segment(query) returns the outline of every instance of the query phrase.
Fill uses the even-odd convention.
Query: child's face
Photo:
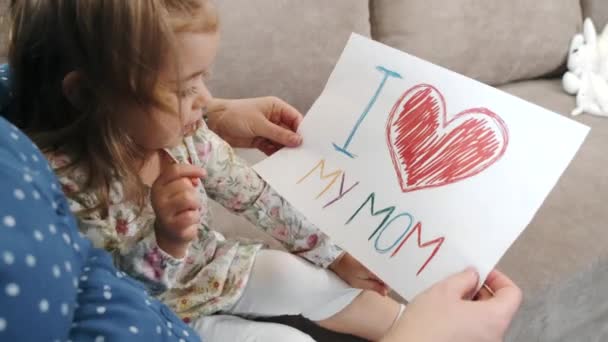
[[[198,33],[187,32],[177,34],[178,50],[174,54],[178,61],[168,60],[159,76],[159,81],[166,101],[174,111],[172,113],[155,107],[151,111],[130,113],[125,121],[127,131],[136,144],[148,151],[152,151],[164,148],[173,147],[179,144],[184,136],[192,133],[198,125],[202,119],[203,113],[211,97],[204,81],[210,67],[216,55],[219,37],[218,33]],[[174,70],[176,63],[179,67],[181,79],[177,79]]]

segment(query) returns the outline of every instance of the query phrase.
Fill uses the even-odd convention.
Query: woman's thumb
[[[461,298],[466,299],[472,298],[476,291],[479,279],[479,276],[476,270],[472,268],[468,268],[463,271],[453,275],[444,280],[445,284],[449,289],[449,291],[457,295]]]

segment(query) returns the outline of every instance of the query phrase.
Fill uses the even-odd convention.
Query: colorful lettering
[[[331,177],[331,180],[327,186],[317,195],[315,199],[319,198],[329,190],[337,180],[339,176],[343,174],[343,170],[338,170],[333,172],[326,175],[325,172],[325,161],[323,158],[316,166],[296,183],[299,184],[311,175],[315,170],[320,169],[320,180],[325,180]]]
[[[324,209],[328,207],[336,202],[342,198],[349,192],[359,184],[358,180],[357,182],[356,182],[350,187],[345,191],[344,190],[344,185],[346,172],[343,172],[338,197],[337,197],[329,202],[323,206]]]
[[[401,213],[393,218],[385,224],[379,232],[374,244],[375,249],[382,254],[386,253],[395,247],[404,237],[408,232],[412,224],[414,219],[411,214],[407,213]],[[389,226],[390,227],[393,222],[400,217],[407,217],[409,220],[407,227],[399,237],[399,238],[395,240],[393,244],[387,248],[379,248],[379,242],[380,238]]]
[[[405,237],[401,243],[393,253],[390,257],[393,257],[399,252],[402,247],[408,240],[414,232],[417,232],[417,242],[418,248],[425,248],[430,246],[435,245],[435,247],[429,257],[415,275],[418,275],[425,269],[429,262],[433,259],[445,240],[443,236],[430,241],[422,243],[421,239],[422,231],[422,223],[418,222],[412,231]]]
[[[388,207],[376,212],[374,209],[375,193],[371,193],[364,202],[357,210],[348,220],[345,224],[346,225],[350,224],[352,221],[359,213],[368,202],[370,203],[370,214],[375,217],[382,214],[386,214],[384,218],[368,239],[369,240],[378,232],[389,219],[395,210],[395,206]]]

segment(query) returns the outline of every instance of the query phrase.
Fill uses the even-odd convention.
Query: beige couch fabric
[[[593,18],[594,22],[598,28],[598,30],[602,30],[607,23],[608,25],[608,4],[606,0],[582,0],[583,13],[585,18],[588,17]]]
[[[223,37],[216,66],[213,71],[210,87],[213,94],[220,97],[243,97],[262,96],[271,94],[283,98],[305,113],[319,95],[348,38],[353,31],[369,37],[369,19],[368,2],[359,0],[334,0],[330,1],[318,0],[257,0],[253,1],[237,0],[222,0],[217,2],[221,17],[221,28]]]
[[[578,0],[507,0],[461,0],[457,1],[435,0],[418,1],[414,0],[372,0],[370,4],[372,19],[372,34],[375,39],[392,46],[455,71],[492,85],[502,84],[512,81],[543,76],[555,71],[565,64],[569,41],[580,28],[581,22],[581,8]]]
[[[524,290],[525,300],[512,328],[509,341],[608,341],[608,303],[606,291],[608,287],[608,193],[608,119],[584,115],[575,119],[591,127],[590,133],[582,147],[531,223],[502,260],[499,266],[513,278]],[[502,90],[562,114],[567,115],[574,107],[574,97],[564,94],[559,79],[518,82],[503,86]],[[542,132],[537,142],[542,144]]]

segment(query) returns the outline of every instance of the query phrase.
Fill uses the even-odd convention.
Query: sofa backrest
[[[582,16],[592,16],[600,30],[608,21],[608,0],[463,0],[457,1],[435,0],[334,0],[330,1],[318,0],[216,0],[220,11],[222,39],[218,59],[210,80],[210,87],[214,95],[221,97],[245,97],[275,95],[283,98],[305,112],[320,93],[351,32],[367,35],[385,43],[487,83],[497,85],[517,80],[541,77],[551,74],[558,75],[565,64],[569,43],[573,35],[581,30]],[[0,0],[0,62],[5,61],[8,32],[6,9],[9,0]]]
[[[540,77],[555,72],[565,64],[569,43],[573,35],[580,30],[582,19],[580,0],[482,0],[464,0],[456,1],[434,0],[419,1],[415,0],[371,0],[372,34],[376,40],[489,84],[498,85],[517,80]]]
[[[599,31],[603,30],[604,26],[608,24],[608,1],[604,0],[581,0],[583,12],[584,17],[589,17],[593,19],[596,26]]]
[[[279,96],[304,112],[309,108],[321,92],[352,31],[368,36],[370,32],[368,2],[361,0],[254,0],[216,0],[220,11],[222,37],[219,55],[211,76],[210,88],[213,94],[220,97],[246,97],[272,95]]]

